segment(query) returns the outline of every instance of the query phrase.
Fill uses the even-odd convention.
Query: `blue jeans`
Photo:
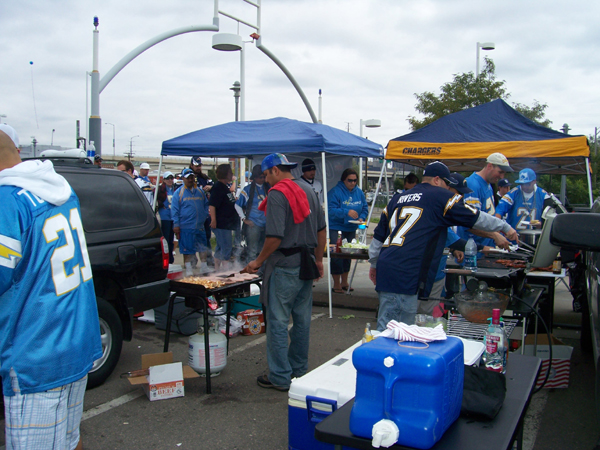
[[[259,227],[255,225],[251,226],[246,225],[244,228],[246,233],[246,239],[248,251],[247,258],[247,262],[255,260],[260,253],[264,244],[265,240],[265,227]]]
[[[336,275],[349,272],[351,265],[351,260],[345,259],[331,258],[330,264],[331,266],[331,274]],[[345,239],[350,242],[354,239],[356,235],[356,231],[341,231],[342,236],[342,240]],[[330,229],[330,243],[335,245],[337,242],[338,230],[334,230]]]
[[[231,258],[232,254],[233,239],[232,234],[232,230],[220,229],[213,229],[216,239],[216,246],[214,256],[215,258],[223,261],[227,261]]]
[[[388,322],[394,320],[410,325],[414,325],[418,304],[418,294],[411,295],[386,292],[378,292],[379,298],[379,308],[377,324],[377,330],[381,331],[385,330]]]
[[[304,375],[308,369],[309,338],[312,306],[312,280],[303,281],[299,279],[300,267],[275,267],[270,279],[269,290],[269,302],[267,306],[267,357],[269,369],[269,381],[275,385],[289,387],[292,376],[297,377]],[[288,327],[290,315],[293,319],[293,325],[289,332],[290,343],[288,347]]]

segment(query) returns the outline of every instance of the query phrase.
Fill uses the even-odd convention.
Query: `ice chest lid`
[[[293,379],[288,393],[289,399],[296,400],[304,403],[306,400],[306,396],[313,396],[337,401],[338,408],[346,403],[355,396],[356,380],[356,370],[353,365],[352,360],[352,352],[363,343],[359,341],[349,348],[302,377]]]

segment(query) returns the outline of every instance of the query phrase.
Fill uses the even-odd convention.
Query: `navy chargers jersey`
[[[395,195],[382,213],[380,221],[374,232],[374,238],[384,243],[377,261],[377,275],[376,290],[379,291],[413,295],[418,293],[422,296],[428,296],[445,243],[448,226],[460,225],[471,229],[479,217],[480,211],[464,205],[463,197],[448,190],[425,183],[421,183],[405,193]]]

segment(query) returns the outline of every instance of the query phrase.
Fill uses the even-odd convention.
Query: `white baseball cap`
[[[166,171],[165,173],[164,171],[163,178],[166,179],[169,177],[174,177],[174,174],[170,171]]]
[[[141,163],[140,165],[140,169],[148,169],[148,170],[150,169],[150,165],[147,163]]]
[[[491,164],[499,166],[504,172],[513,172],[515,171],[511,168],[507,159],[503,154],[499,153],[491,153],[486,160],[487,163],[491,163]]]
[[[7,124],[0,123],[0,130],[9,136],[15,145],[18,150],[19,147],[19,140],[18,135],[14,128]]]

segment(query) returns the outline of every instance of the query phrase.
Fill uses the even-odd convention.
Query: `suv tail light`
[[[162,255],[163,269],[168,269],[169,263],[169,253],[168,244],[165,238],[161,236],[162,251]]]

